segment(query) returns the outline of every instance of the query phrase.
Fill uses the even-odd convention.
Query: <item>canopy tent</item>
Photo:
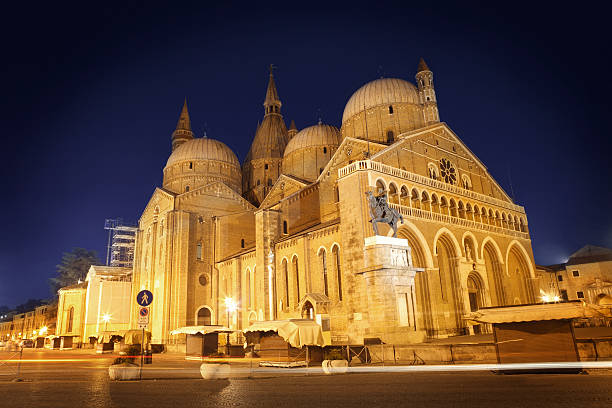
[[[183,334],[187,334],[194,335],[198,333],[204,335],[212,333],[231,333],[237,331],[223,326],[207,325],[202,326],[187,326],[178,328],[170,332],[171,335]]]
[[[303,346],[324,346],[325,344],[321,326],[313,320],[307,319],[289,319],[287,320],[257,321],[247,328],[243,330],[244,333],[255,332],[266,332],[271,331],[275,332],[293,347],[300,348]]]
[[[98,343],[109,343],[114,336],[122,337],[125,344],[142,344],[142,337],[143,330],[133,329],[132,330],[116,331],[107,331],[100,333],[97,339]],[[145,330],[145,344],[150,343],[151,337],[151,333]]]
[[[465,319],[475,324],[482,323],[508,323],[538,321],[582,318],[603,317],[612,317],[612,309],[609,307],[605,307],[592,304],[587,304],[583,302],[565,302],[561,303],[549,303],[543,304],[499,307],[485,308],[472,312],[465,316]]]

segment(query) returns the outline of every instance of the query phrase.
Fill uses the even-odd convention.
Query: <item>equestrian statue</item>
[[[378,196],[374,196],[372,192],[368,191],[366,194],[369,204],[369,209],[372,225],[375,235],[379,235],[378,230],[377,223],[381,222],[386,223],[393,229],[393,237],[397,239],[398,220],[403,223],[403,217],[396,209],[389,207],[387,199],[387,193],[385,192]]]

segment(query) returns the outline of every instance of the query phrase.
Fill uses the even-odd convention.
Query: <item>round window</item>
[[[447,159],[443,158],[440,161],[440,169],[441,179],[450,184],[455,184],[457,179],[457,173],[451,162]]]
[[[203,286],[204,286],[208,284],[208,280],[205,274],[203,274],[199,276],[199,283]]]

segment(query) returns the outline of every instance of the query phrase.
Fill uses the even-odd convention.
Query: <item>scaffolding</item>
[[[124,223],[120,217],[116,219],[105,219],[104,229],[108,231],[106,266],[121,267],[133,267],[134,252],[135,246],[135,240],[137,227]]]

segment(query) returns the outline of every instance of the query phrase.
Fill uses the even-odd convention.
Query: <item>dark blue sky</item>
[[[337,4],[308,2],[300,9],[277,2],[219,3],[216,8],[196,3],[140,4],[127,7],[73,5],[63,7],[28,4],[26,8],[5,9],[0,31],[3,43],[2,84],[2,230],[0,234],[0,304],[16,305],[30,297],[49,297],[47,278],[52,277],[63,252],[78,246],[96,250],[104,257],[104,219],[118,217],[136,221],[156,186],[161,185],[162,169],[170,152],[170,140],[183,100],[187,96],[194,131],[227,143],[242,160],[248,151],[258,120],[262,117],[268,64],[277,65],[276,78],[286,120],[294,119],[299,129],[315,123],[319,114],[325,122],[339,126],[344,105],[354,90],[381,75],[413,80],[419,57],[423,56],[434,73],[440,115],[480,158],[508,193],[510,173],[516,202],[526,207],[537,263],[555,264],[586,243],[612,247],[610,133],[605,123],[610,114],[610,53],[607,12],[585,2],[573,4],[571,8],[512,2],[502,8],[491,6],[497,2],[444,4],[443,2]]]

